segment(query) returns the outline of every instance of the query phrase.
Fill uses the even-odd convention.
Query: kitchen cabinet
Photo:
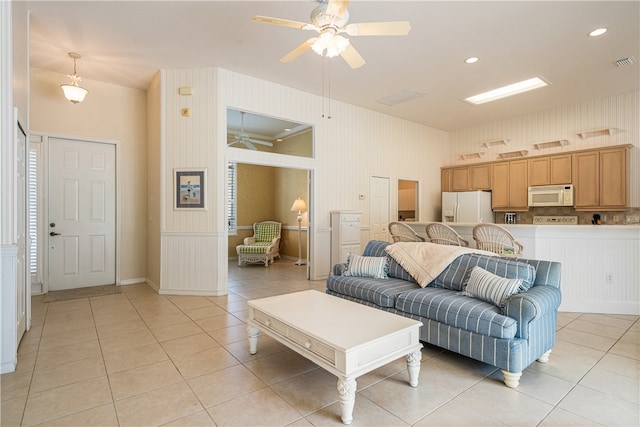
[[[483,164],[481,165],[473,165],[469,166],[470,190],[491,190],[491,164]]]
[[[533,186],[562,184],[572,184],[572,154],[564,154],[558,155],[533,158],[528,160],[528,185]]]
[[[442,171],[441,175],[441,179],[448,178],[450,184],[448,185],[449,190],[441,190],[444,191],[464,191],[487,190],[491,190],[491,164],[481,164],[477,165],[473,165],[450,168]],[[445,184],[441,181],[441,187],[445,189]],[[445,172],[449,176],[444,176]]]
[[[591,210],[595,209],[618,210],[626,210],[628,187],[628,147],[617,148],[580,152],[573,154],[573,168],[574,202],[576,210]]]
[[[451,181],[452,169],[450,168],[442,168],[441,171],[441,192],[448,192],[452,191],[451,186]]]
[[[456,167],[451,169],[451,191],[468,191],[470,187],[469,186],[469,169],[468,165],[463,167]]]
[[[361,212],[353,211],[331,211],[331,265],[345,263],[349,254],[354,255],[360,255],[361,247],[360,243],[361,225]]]
[[[527,160],[514,160],[516,161],[499,162],[492,164],[492,207],[494,211],[528,211],[528,173]]]

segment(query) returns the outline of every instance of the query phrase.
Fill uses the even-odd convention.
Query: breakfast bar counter
[[[622,225],[569,225],[499,224],[511,232],[524,247],[523,258],[558,261],[562,263],[562,279],[561,286],[563,297],[560,311],[640,315],[640,224]],[[447,223],[474,246],[472,231],[474,223]],[[408,223],[418,233],[424,236],[426,223]]]

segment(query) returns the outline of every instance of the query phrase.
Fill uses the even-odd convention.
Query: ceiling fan
[[[310,48],[322,56],[333,57],[339,55],[344,59],[351,68],[359,68],[365,64],[365,60],[342,34],[350,36],[398,35],[406,35],[410,30],[410,25],[408,21],[357,23],[349,24],[349,13],[347,9],[349,5],[349,0],[316,0],[321,4],[312,11],[310,17],[311,23],[306,23],[263,16],[253,16],[252,21],[307,30],[312,30],[318,32],[319,36],[310,38],[281,58],[280,62],[290,62],[296,59]]]
[[[241,130],[239,134],[233,135],[232,139],[228,141],[227,145],[228,147],[233,145],[239,143],[243,144],[247,148],[254,151],[258,149],[255,144],[273,147],[273,143],[266,141],[253,138],[250,137],[244,133],[244,118],[245,112],[240,112],[241,116]]]

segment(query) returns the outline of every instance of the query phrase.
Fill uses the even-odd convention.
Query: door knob
[[[52,236],[62,235],[61,234],[61,233],[52,232],[51,231],[49,235]]]

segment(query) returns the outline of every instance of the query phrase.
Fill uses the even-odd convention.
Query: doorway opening
[[[398,179],[398,221],[418,221],[419,215],[418,207],[419,205],[419,200],[418,181]]]
[[[301,252],[301,260],[309,260],[310,236],[308,230],[310,221],[309,214],[311,210],[310,183],[310,170],[230,161],[227,165],[227,211],[229,228],[228,245],[228,259],[237,257],[236,246],[241,245],[246,237],[253,236],[253,223],[265,221],[276,221],[282,224],[281,238],[279,252],[281,258],[275,262],[295,262]],[[298,211],[292,211],[293,202],[300,198],[306,203],[306,210],[302,212],[300,228],[297,221]],[[298,266],[304,278],[309,278],[309,262]],[[301,246],[297,246],[300,237]]]

